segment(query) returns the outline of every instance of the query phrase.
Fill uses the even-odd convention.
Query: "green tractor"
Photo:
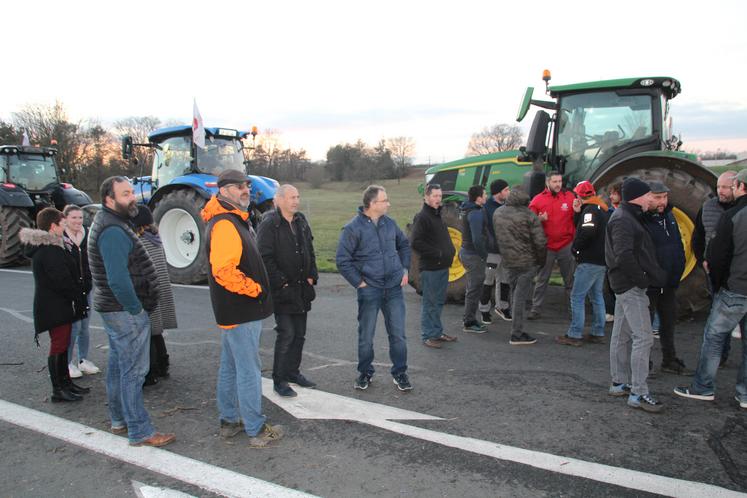
[[[705,200],[715,194],[716,175],[699,163],[695,155],[680,151],[681,142],[672,132],[669,101],[680,93],[680,82],[670,77],[647,77],[609,80],[550,87],[550,74],[547,70],[543,76],[549,100],[535,100],[533,87],[527,88],[516,121],[523,121],[531,106],[539,107],[529,132],[526,146],[517,151],[468,158],[436,166],[426,171],[426,183],[439,183],[444,190],[444,213],[456,247],[461,244],[461,224],[458,218],[458,205],[466,196],[467,189],[474,184],[489,185],[493,179],[502,178],[511,185],[522,184],[533,196],[544,188],[545,172],[557,170],[563,173],[566,186],[571,188],[581,180],[590,180],[600,194],[605,196],[609,186],[631,176],[661,181],[671,189],[669,197],[681,232],[686,253],[687,263],[678,297],[681,311],[694,311],[708,304],[704,273],[697,268],[690,242],[697,213]],[[449,299],[462,301],[465,283],[464,269],[456,256],[450,272]],[[414,263],[412,279],[417,289],[417,269]]]

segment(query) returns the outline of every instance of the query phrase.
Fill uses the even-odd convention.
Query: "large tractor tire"
[[[6,207],[0,207],[0,267],[5,267],[18,265],[24,262],[22,246],[19,237],[20,229],[31,227],[32,223],[29,215],[28,210],[22,208]]]
[[[186,284],[196,284],[205,282],[207,278],[208,264],[207,250],[204,243],[205,225],[200,213],[206,203],[205,199],[193,190],[183,189],[170,192],[164,196],[155,207],[153,213],[164,248],[168,265],[170,278],[173,283]]]
[[[670,187],[669,201],[673,208],[673,213],[678,223],[686,256],[686,266],[677,295],[680,315],[686,315],[704,308],[710,305],[710,298],[707,289],[705,272],[697,265],[697,259],[692,249],[691,242],[697,214],[706,200],[715,194],[716,176],[698,164],[675,157],[649,157],[632,158],[610,168],[593,182],[598,191],[605,192],[608,185],[622,181],[627,177],[638,177],[645,181],[659,181]]]
[[[459,213],[459,207],[457,203],[449,202],[444,205],[441,212],[441,215],[447,226],[453,243],[456,250],[455,256],[449,269],[449,283],[447,289],[447,302],[459,303],[463,303],[464,299],[466,284],[466,270],[461,262],[458,254],[461,247],[462,239],[462,224]],[[409,282],[420,294],[419,256],[413,251],[409,275]],[[407,224],[407,234],[409,239],[411,233],[411,224]]]

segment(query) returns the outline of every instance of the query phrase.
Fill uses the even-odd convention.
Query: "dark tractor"
[[[92,203],[91,198],[85,193],[74,188],[71,184],[60,181],[55,159],[57,152],[56,148],[7,145],[0,147],[0,266],[4,267],[17,265],[24,262],[19,235],[21,228],[33,226],[36,213],[43,208],[52,207],[62,210],[66,204],[74,204],[83,207]]]

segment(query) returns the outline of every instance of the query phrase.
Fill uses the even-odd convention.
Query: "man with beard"
[[[95,286],[94,309],[101,315],[109,341],[109,359],[106,383],[112,433],[127,434],[131,446],[163,446],[175,441],[175,435],[157,433],[144,406],[142,388],[145,376],[149,369],[150,324],[148,314],[157,306],[158,292],[158,281],[155,269],[144,246],[132,229],[131,220],[138,212],[133,188],[127,178],[116,176],[105,179],[100,190],[103,208],[95,217],[89,236],[88,249],[90,269]]]
[[[201,213],[206,225],[206,241],[209,263],[208,279],[214,316],[221,331],[221,354],[216,397],[220,418],[220,435],[224,438],[234,437],[244,430],[249,437],[249,447],[261,448],[277,441],[285,435],[282,425],[270,426],[262,412],[262,383],[259,347],[263,319],[273,313],[273,306],[269,278],[258,248],[257,237],[249,222],[250,183],[245,173],[235,170],[226,170],[219,175],[217,182],[219,193],[208,201]]]

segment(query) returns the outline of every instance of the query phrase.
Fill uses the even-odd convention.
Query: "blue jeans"
[[[724,342],[738,323],[743,329],[747,320],[747,296],[734,293],[725,289],[720,289],[713,298],[712,308],[705,326],[704,335],[697,368],[692,385],[692,391],[698,394],[713,394],[715,390],[715,378],[721,357]],[[738,373],[736,386],[737,394],[741,401],[747,401],[747,337],[742,333],[742,362]]]
[[[591,331],[591,336],[604,337],[605,315],[605,309],[603,291],[606,270],[605,266],[586,263],[581,263],[576,268],[570,298],[572,317],[570,326],[567,332],[568,337],[579,339],[583,338],[583,331],[585,320],[585,299],[588,294],[592,304],[593,316]]]
[[[72,323],[71,336],[70,343],[68,349],[68,362],[73,363],[77,365],[79,361],[86,359],[89,351],[89,329],[90,315],[80,320]],[[74,359],[74,348],[77,341],[78,347],[78,357],[76,362]],[[91,294],[90,291],[87,298],[89,309],[91,306]]]
[[[394,377],[407,371],[407,350],[405,332],[405,306],[403,292],[400,286],[386,289],[368,286],[357,289],[358,305],[358,371],[362,374],[373,375],[374,371],[373,363],[374,357],[373,341],[376,327],[377,317],[380,309],[384,317],[389,343],[389,353],[392,364],[391,373]]]
[[[232,329],[222,329],[221,346],[221,357],[217,385],[217,406],[221,419],[228,422],[235,423],[241,419],[244,424],[246,433],[251,436],[256,436],[261,430],[266,419],[262,412],[262,390],[261,363],[259,355],[259,343],[261,334],[262,320],[256,320],[251,322],[243,323]]]
[[[129,443],[137,443],[149,438],[156,433],[144,405],[142,386],[149,367],[150,323],[147,312],[142,309],[139,314],[133,315],[125,311],[100,313],[109,341],[109,360],[106,380],[108,403],[112,427],[120,427],[127,424]]]
[[[422,294],[421,322],[422,334],[422,340],[433,339],[439,338],[443,333],[443,326],[441,320],[442,309],[446,299],[446,292],[448,284],[449,269],[443,269],[441,270],[429,271],[425,270],[420,273]]]

